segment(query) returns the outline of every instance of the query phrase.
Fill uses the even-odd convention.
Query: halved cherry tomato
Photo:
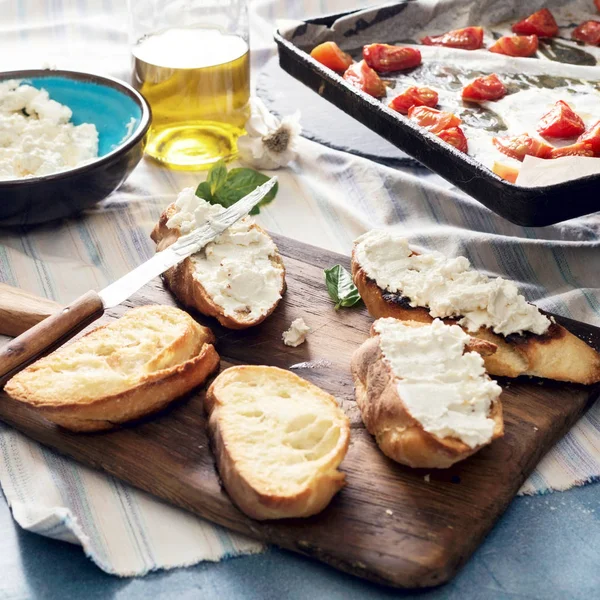
[[[572,38],[576,40],[581,41],[587,44],[596,46],[600,44],[600,21],[590,20],[578,26],[572,33]]]
[[[335,42],[329,41],[330,42],[325,42],[317,46],[311,51],[310,55],[320,63],[336,72],[343,73],[354,62],[350,55],[343,52]]]
[[[391,100],[388,106],[393,109],[403,114],[407,114],[410,108],[414,106],[420,106],[435,107],[438,103],[438,93],[430,88],[424,87],[417,87],[413,86],[408,88],[408,89]]]
[[[494,101],[502,98],[506,95],[507,91],[505,86],[495,73],[477,78],[465,86],[462,91],[462,99],[471,102]]]
[[[512,183],[515,183],[519,173],[519,169],[514,167],[503,164],[495,161],[492,170],[493,172],[502,178]]]
[[[589,142],[576,142],[576,143],[559,148],[553,148],[550,158],[558,158],[566,156],[579,156],[594,157],[594,152],[592,146]]]
[[[512,32],[523,35],[530,35],[534,34],[540,37],[555,37],[558,33],[559,29],[555,20],[549,9],[545,8],[534,13],[525,19],[512,26]]]
[[[534,34],[535,35],[522,35],[504,36],[498,39],[489,49],[490,52],[502,54],[515,57],[528,57],[533,55],[537,52],[538,46],[538,36]]]
[[[374,97],[381,97],[385,95],[386,91],[385,86],[375,71],[367,65],[365,61],[361,61],[351,65],[346,71],[343,76],[350,84],[360,89],[366,93]]]
[[[461,121],[455,114],[424,106],[414,106],[408,110],[408,117],[422,127],[433,133],[438,133],[446,129],[457,127],[461,124]]]
[[[466,28],[454,30],[440,35],[431,37],[429,36],[422,38],[421,43],[426,45],[452,47],[467,50],[475,50],[481,48],[483,44],[483,38],[484,32],[482,27],[466,27]]]
[[[457,126],[445,129],[437,133],[438,137],[447,143],[453,146],[458,150],[466,153],[468,150],[468,144],[467,139],[464,134],[461,128]]]
[[[595,156],[600,157],[600,121],[598,121],[579,137],[577,141],[578,143],[585,142],[590,143]]]
[[[418,49],[377,43],[363,46],[363,58],[368,65],[376,71],[384,73],[408,69],[420,65],[422,61],[421,53]]]
[[[563,139],[578,136],[585,131],[585,126],[583,121],[570,107],[566,102],[559,100],[550,111],[543,116],[538,124],[537,130],[543,137],[558,138]]]
[[[551,146],[537,139],[533,138],[527,134],[523,134],[515,137],[507,137],[493,138],[492,141],[495,147],[504,154],[519,161],[523,161],[525,156],[529,155],[541,158],[549,158],[553,149]]]

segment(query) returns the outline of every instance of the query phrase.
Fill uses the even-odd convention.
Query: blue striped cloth
[[[259,221],[266,229],[347,255],[356,236],[373,227],[395,227],[418,245],[452,255],[465,254],[478,269],[517,280],[526,296],[544,309],[600,326],[600,219],[597,214],[543,229],[522,228],[501,219],[436,176],[421,169],[392,169],[303,140],[297,162],[278,172],[281,188],[276,201],[260,213]],[[78,544],[105,571],[119,575],[140,575],[155,569],[175,567],[263,550],[260,544],[216,527],[155,499],[120,482],[55,454],[4,425],[0,425],[0,483],[18,524],[40,534]],[[0,280],[63,303],[92,288],[99,289],[151,256],[154,250],[148,235],[161,212],[183,187],[196,185],[203,175],[164,170],[145,160],[115,194],[83,218],[27,231],[0,230]],[[113,0],[64,0],[60,2],[0,0],[3,52],[0,58],[2,70],[53,64],[59,67],[89,70],[127,78],[129,66],[124,2]],[[528,494],[562,490],[600,477],[600,404],[596,405],[540,463],[520,492]],[[350,8],[341,0],[259,0],[250,4],[255,68],[275,53],[270,36],[277,17],[295,18]]]

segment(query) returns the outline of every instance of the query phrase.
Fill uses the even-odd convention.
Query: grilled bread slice
[[[169,288],[181,303],[217,320],[224,326],[231,329],[243,329],[259,324],[273,312],[285,291],[285,270],[281,256],[269,235],[248,217],[235,224],[200,251],[164,273],[164,278]],[[224,210],[219,206],[214,206],[195,196],[191,188],[182,191],[177,201],[166,208],[151,234],[151,238],[157,245],[157,251],[163,250],[211,216]]]
[[[470,397],[461,406],[456,400],[455,377],[450,377],[448,382],[437,382],[435,391],[426,394],[422,400],[430,414],[426,419],[419,414],[418,395],[416,401],[409,403],[402,397],[401,378],[394,370],[392,361],[383,353],[381,336],[377,330],[377,323],[394,320],[401,327],[418,329],[427,335],[427,330],[435,326],[412,321],[399,321],[391,319],[382,319],[373,325],[370,338],[354,352],[351,363],[351,370],[355,385],[356,399],[366,428],[376,439],[377,443],[384,454],[397,462],[416,468],[445,468],[468,457],[493,440],[503,435],[503,421],[501,404],[498,398],[500,388],[484,374],[482,361],[477,357],[470,357],[480,374],[472,376],[468,381],[468,385],[475,383],[477,390],[492,398],[485,421],[480,416],[473,425],[464,420],[457,424],[468,443],[454,435],[439,435],[445,431],[443,422],[435,422],[435,417],[444,416],[444,410],[456,411],[447,418],[446,427],[454,418],[465,419],[461,411],[468,412]],[[411,354],[415,367],[411,372],[423,367],[426,376],[429,369],[432,374],[448,368],[448,364],[429,362],[432,355],[422,351],[424,340],[416,336]],[[472,352],[484,356],[492,355],[495,350],[494,344],[466,336],[456,327],[466,342],[460,348],[463,353]],[[473,430],[483,425],[487,428],[484,433],[473,435]],[[435,327],[451,329],[437,320]]]
[[[202,384],[219,365],[219,357],[212,344],[214,337],[209,329],[201,326],[182,310],[167,306],[144,306],[129,311],[121,318],[94,330],[36,362],[16,375],[6,384],[5,389],[9,396],[38,410],[46,419],[73,431],[89,432],[109,429],[128,421],[159,411],[175,399]]]
[[[323,510],[344,484],[345,475],[337,470],[347,451],[350,432],[348,420],[332,396],[289,371],[267,366],[239,366],[227,369],[216,378],[207,392],[206,409],[209,416],[209,429],[213,443],[217,466],[225,488],[236,505],[250,517],[260,520],[311,516]]]
[[[557,323],[553,321],[547,331],[540,335],[527,332],[505,336],[497,334],[489,327],[481,327],[475,332],[467,331],[470,336],[491,342],[497,346],[497,352],[484,358],[487,371],[492,375],[514,377],[525,375],[584,384],[590,384],[600,381],[600,354],[582,340]],[[379,287],[375,281],[371,279],[357,259],[355,250],[352,259],[352,274],[353,280],[371,316],[378,318],[390,317],[402,320],[411,320],[429,324],[435,319],[430,316],[428,307],[410,307],[410,300],[399,293],[393,293]],[[455,323],[459,319],[443,319],[447,324]]]

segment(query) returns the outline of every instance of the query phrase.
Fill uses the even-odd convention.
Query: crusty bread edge
[[[441,438],[424,430],[422,426],[410,413],[398,392],[397,385],[398,380],[393,373],[381,350],[379,336],[372,330],[372,336],[361,345],[353,354],[351,361],[351,371],[355,386],[356,401],[366,428],[375,438],[378,445],[384,454],[396,462],[415,468],[447,468],[456,463],[469,457],[487,444],[477,446],[472,448],[460,440],[453,438]],[[504,434],[502,406],[499,399],[492,403],[489,417],[493,419],[495,424],[492,438],[489,443]],[[423,326],[426,324],[408,321],[412,326]],[[487,353],[488,347],[479,347]]]
[[[256,520],[309,517],[322,511],[330,502],[333,497],[345,484],[345,474],[336,469],[345,457],[350,442],[350,427],[348,418],[342,412],[334,398],[313,384],[288,371],[274,367],[248,366],[231,367],[223,371],[213,382],[206,393],[205,406],[208,417],[208,426],[218,470],[224,486],[234,503],[247,515]],[[340,429],[340,436],[328,464],[321,468],[324,470],[308,481],[301,492],[287,495],[268,494],[262,493],[249,483],[242,473],[236,469],[235,461],[223,437],[219,422],[219,388],[225,385],[229,379],[235,377],[237,370],[270,369],[282,372],[295,379],[299,379],[302,383],[316,389],[339,409],[343,419]]]
[[[547,336],[530,335],[520,342],[513,342],[503,336],[494,333],[490,328],[482,327],[476,332],[466,332],[471,336],[494,343],[498,350],[492,355],[484,356],[485,366],[488,373],[497,376],[515,377],[526,375],[589,385],[600,381],[600,354],[579,338],[557,323],[553,323]],[[353,280],[371,316],[376,319],[386,317],[429,323],[433,321],[427,309],[422,307],[405,307],[385,300],[381,289],[375,281],[371,280],[360,265],[353,250],[351,267]],[[447,323],[456,323],[454,319],[442,319]]]
[[[185,306],[190,307],[207,316],[216,318],[220,324],[227,328],[239,330],[258,325],[271,315],[281,300],[273,304],[267,312],[255,319],[244,319],[236,318],[224,314],[222,308],[214,302],[204,287],[194,276],[194,267],[191,258],[186,259],[163,274],[166,284],[179,301]],[[157,245],[157,252],[164,250],[178,239],[180,235],[179,230],[167,228],[167,222],[175,213],[175,204],[171,203],[165,210],[151,233],[150,237]],[[285,266],[278,250],[271,259],[273,263],[279,265],[282,270],[282,286],[280,290],[280,300],[286,290]],[[266,232],[256,224],[252,224],[251,228],[255,229],[268,236]]]
[[[102,397],[86,402],[39,402],[29,396],[16,377],[8,381],[4,389],[13,400],[19,401],[31,407],[48,420],[70,430],[78,432],[91,432],[111,429],[123,423],[140,418],[162,410],[171,402],[200,385],[217,369],[220,363],[220,358],[213,345],[215,339],[211,330],[198,324],[189,317],[190,325],[199,335],[198,343],[194,350],[196,354],[180,364],[149,373],[136,385],[122,392]],[[183,342],[183,338],[174,340],[171,350],[175,353]],[[109,325],[104,325],[87,332],[84,337]]]

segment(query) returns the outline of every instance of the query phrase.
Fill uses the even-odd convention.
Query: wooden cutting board
[[[314,557],[340,569],[371,580],[395,586],[416,587],[437,585],[449,580],[465,562],[504,510],[541,457],[569,428],[598,395],[600,389],[525,378],[502,383],[506,435],[471,458],[447,470],[413,470],[387,460],[363,426],[354,399],[348,361],[354,349],[367,337],[372,320],[364,308],[334,310],[324,284],[323,269],[339,262],[349,267],[348,258],[283,238],[276,238],[287,268],[288,291],[275,313],[261,326],[240,332],[223,329],[213,321],[194,315],[216,332],[223,368],[239,363],[268,364],[291,369],[335,395],[352,421],[351,445],[341,468],[347,473],[347,485],[324,512],[310,519],[264,522],[251,521],[232,505],[220,484],[207,438],[201,392],[180,401],[156,417],[110,433],[72,434],[47,423],[32,411],[0,395],[0,418],[29,436],[88,465],[96,467],[206,519],[264,541]],[[152,303],[175,304],[158,278],[125,304],[107,314],[103,320],[113,319],[133,306]],[[306,344],[294,349],[282,345],[281,335],[293,319],[302,315],[313,330]],[[566,319],[559,319],[572,331],[600,348],[600,329]]]

